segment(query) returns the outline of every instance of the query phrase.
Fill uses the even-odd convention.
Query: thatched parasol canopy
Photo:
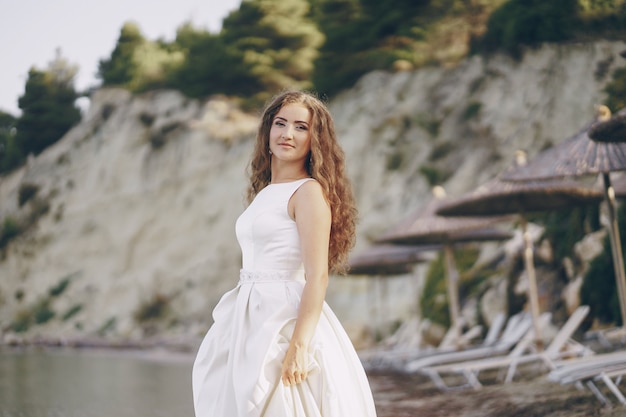
[[[590,123],[575,135],[552,147],[542,152],[526,164],[516,167],[501,175],[502,181],[518,181],[541,180],[562,177],[601,174],[617,171],[626,170],[626,143],[602,143],[593,141],[588,135],[589,129],[595,123]]]
[[[405,274],[411,272],[415,264],[429,260],[429,259],[424,253],[428,251],[439,250],[440,246],[407,246],[385,245],[372,245],[351,258],[349,262],[350,268],[348,272],[353,275],[365,275],[384,276]]]
[[[619,299],[623,329],[626,331],[626,273],[623,260],[616,211],[615,191],[612,186],[610,176],[611,172],[626,170],[626,142],[597,142],[591,139],[589,135],[591,129],[595,126],[600,130],[601,123],[605,123],[610,120],[610,111],[604,106],[600,106],[604,113],[603,117],[597,118],[586,126],[575,135],[537,155],[533,160],[524,166],[520,166],[502,175],[502,180],[523,181],[572,176],[579,176],[593,174],[601,174],[604,185],[604,197],[609,210],[609,234]]]
[[[569,179],[557,179],[538,181],[516,182],[507,182],[496,178],[480,186],[475,190],[457,198],[451,199],[440,206],[438,213],[442,215],[477,216],[488,216],[510,214],[520,214],[525,245],[524,256],[525,266],[529,281],[528,296],[532,314],[535,334],[538,343],[540,343],[539,310],[539,305],[533,254],[533,244],[527,231],[527,223],[525,214],[529,212],[553,210],[600,202],[603,197],[602,191],[598,188]],[[518,153],[517,164],[523,163],[525,159],[523,153]]]
[[[626,107],[614,115],[607,121],[596,123],[590,127],[588,135],[593,140],[597,142],[626,142]]]
[[[508,220],[505,216],[494,216],[481,218],[471,217],[448,217],[437,214],[441,206],[451,199],[441,197],[434,199],[421,210],[414,212],[403,221],[375,240],[379,243],[387,243],[407,245],[456,243],[481,241],[504,240],[511,237],[510,233],[501,230],[493,226]]]
[[[441,216],[436,213],[439,207],[446,199],[443,195],[443,189],[439,187],[434,190],[436,197],[424,208],[414,213],[377,239],[377,243],[386,244],[391,243],[405,245],[430,244],[442,244],[446,263],[448,298],[452,327],[456,340],[459,340],[461,327],[458,294],[458,286],[459,274],[456,268],[451,246],[455,243],[497,240],[505,240],[512,237],[511,233],[497,229],[495,225],[509,219],[503,216],[487,218],[463,217],[447,217]]]
[[[602,189],[571,180],[554,180],[519,182],[507,182],[496,178],[480,186],[473,191],[459,197],[450,199],[441,204],[437,214],[451,216],[486,216],[515,214],[560,209],[593,203],[599,203],[603,197]]]

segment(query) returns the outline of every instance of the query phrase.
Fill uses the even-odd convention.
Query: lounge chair
[[[594,379],[594,381],[602,380],[609,389],[617,398],[622,405],[626,405],[626,399],[619,389],[617,385],[624,375],[626,375],[626,364],[621,364],[619,365],[614,365],[610,368],[602,370]],[[587,385],[590,389],[595,394],[598,399],[607,405],[611,405],[609,400],[605,397],[602,394],[593,381],[587,381]],[[613,378],[618,378],[617,382],[613,381]]]
[[[464,333],[452,344],[448,333],[437,347],[421,348],[417,347],[414,343],[404,344],[400,343],[395,345],[378,347],[371,349],[359,351],[359,355],[364,367],[368,370],[373,370],[382,369],[387,370],[392,369],[401,371],[407,362],[418,357],[427,356],[444,352],[452,352],[472,345],[472,341],[480,337],[482,330],[482,326],[478,325],[472,327]],[[421,327],[418,327],[414,332],[419,332]],[[487,339],[486,337],[483,343],[486,343]],[[419,336],[415,338],[419,340]]]
[[[360,351],[359,355],[364,366],[368,370],[375,370],[379,369],[403,371],[407,363],[422,358],[438,355],[445,353],[447,354],[463,350],[489,346],[497,343],[502,329],[506,320],[504,313],[499,313],[494,319],[489,327],[487,334],[481,343],[472,345],[472,341],[478,338],[482,332],[482,326],[474,326],[461,335],[460,339],[453,342],[451,337],[452,331],[450,330],[437,348],[420,349],[414,346],[403,346],[403,344],[381,349],[380,348]],[[515,317],[510,323],[514,323],[519,318]],[[417,332],[420,328],[412,330]]]
[[[428,367],[462,361],[489,357],[503,355],[509,352],[511,348],[517,344],[529,330],[532,323],[530,316],[526,313],[521,313],[511,317],[508,322],[506,327],[500,338],[494,341],[491,337],[489,344],[485,344],[474,347],[470,347],[460,350],[448,351],[436,353],[419,357],[407,363],[404,369],[405,372],[412,373],[417,372],[426,367]]]
[[[512,381],[519,364],[541,361],[551,369],[555,368],[553,362],[564,357],[589,354],[590,350],[576,342],[572,341],[571,337],[587,315],[589,310],[589,306],[580,306],[571,316],[554,337],[545,350],[539,351],[533,346],[534,332],[531,328],[517,346],[506,356],[459,362],[442,365],[425,367],[420,371],[429,376],[438,387],[443,390],[452,390],[470,387],[477,389],[483,386],[478,378],[479,372],[490,369],[507,369],[506,377],[503,382],[507,383]],[[443,378],[443,374],[453,374],[463,376],[466,383],[453,386],[447,384]],[[540,324],[543,328],[549,321],[550,315],[544,312],[540,319]],[[529,350],[535,350],[528,353]]]
[[[598,354],[590,356],[560,361],[554,363],[554,368],[548,375],[549,380],[563,384],[573,384],[580,389],[589,388],[599,401],[606,405],[611,405],[610,401],[602,392],[597,385],[598,382],[603,382],[607,387],[623,405],[626,405],[626,399],[619,389],[616,382],[612,379],[616,378],[621,379],[626,373],[626,351],[617,351],[617,352]]]

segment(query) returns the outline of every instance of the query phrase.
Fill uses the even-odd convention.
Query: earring
[[[269,155],[272,155],[272,153],[271,149],[268,149]]]

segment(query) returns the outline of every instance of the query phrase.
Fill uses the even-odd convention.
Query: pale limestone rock
[[[583,276],[579,275],[573,280],[568,283],[562,292],[562,298],[565,303],[568,316],[572,314],[580,305],[580,289],[582,285],[583,281]]]
[[[488,326],[490,326],[497,315],[508,311],[507,298],[507,284],[506,277],[492,277],[492,282],[494,283],[484,294],[480,300],[480,312],[483,319]]]
[[[554,252],[551,244],[549,240],[544,239],[535,247],[535,258],[549,264],[554,261]]]
[[[475,326],[477,322],[477,317],[476,317],[478,301],[476,298],[469,298],[463,304],[460,313],[460,320],[462,325],[465,330],[469,329],[471,326]]]
[[[416,316],[415,316],[401,322],[403,323],[398,328],[391,336],[384,340],[384,345],[397,348],[398,349],[413,349],[416,351],[423,347],[422,336],[422,328],[429,320],[421,320]]]
[[[603,252],[603,247],[605,239],[608,233],[606,229],[601,229],[583,237],[583,239],[574,245],[574,252],[579,259],[581,261],[586,265]]]
[[[504,244],[504,250],[508,258],[510,258],[523,253],[525,245],[523,234],[521,228],[518,228],[514,230],[512,238]],[[541,226],[533,223],[527,223],[527,233],[529,234],[531,242],[536,243],[542,235],[545,229]]]
[[[421,338],[422,342],[425,347],[436,347],[440,345],[446,335],[447,331],[443,326],[436,323],[434,323],[429,320],[424,320],[421,327]]]

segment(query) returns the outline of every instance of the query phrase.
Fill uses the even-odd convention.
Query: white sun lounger
[[[490,357],[507,354],[513,346],[515,346],[529,329],[532,323],[531,317],[526,313],[521,313],[511,317],[501,337],[494,342],[488,345],[483,345],[465,349],[439,353],[417,358],[407,363],[403,371],[410,373],[419,372],[422,368],[462,361]]]
[[[404,347],[400,346],[384,349],[375,349],[362,351],[358,352],[364,365],[368,370],[377,369],[394,369],[400,371],[404,371],[406,364],[417,359],[456,352],[463,350],[490,346],[497,343],[506,319],[505,313],[499,313],[494,319],[485,337],[481,343],[472,345],[471,341],[477,338],[480,334],[482,330],[482,326],[474,326],[464,333],[456,344],[446,343],[446,337],[437,348],[423,349],[421,350],[414,347]]]
[[[490,369],[507,369],[505,383],[511,382],[516,372],[518,365],[535,361],[543,361],[550,369],[554,368],[553,362],[565,356],[572,355],[582,355],[590,353],[589,349],[577,343],[571,341],[571,337],[589,312],[589,306],[580,306],[571,316],[558,332],[544,351],[537,351],[524,353],[533,348],[534,332],[531,328],[524,337],[508,355],[499,357],[465,361],[436,366],[425,367],[420,371],[429,376],[438,387],[443,390],[451,390],[472,387],[476,389],[483,387],[478,378],[480,371]],[[463,376],[466,382],[462,384],[452,386],[447,384],[443,378],[443,374],[453,374]],[[550,314],[544,313],[540,319],[542,327],[549,323]]]
[[[602,381],[615,396],[621,404],[626,405],[626,399],[619,389],[618,384],[622,376],[626,374],[626,350],[602,354],[598,354],[586,357],[560,361],[554,363],[555,368],[548,375],[549,380],[563,384],[573,384],[580,389],[589,388],[599,401],[606,405],[611,405],[611,401],[604,395],[596,383]],[[613,380],[617,378],[617,382]]]

